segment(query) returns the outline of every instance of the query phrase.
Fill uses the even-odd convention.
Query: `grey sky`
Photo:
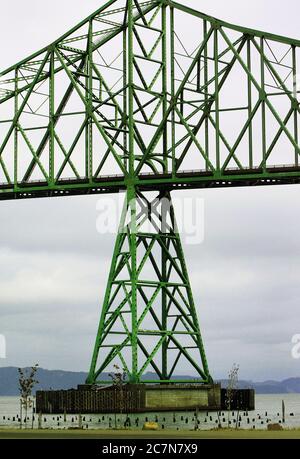
[[[204,197],[205,203],[205,238],[203,244],[186,247],[186,255],[210,367],[214,377],[225,376],[234,361],[241,366],[240,378],[260,380],[300,375],[300,361],[291,358],[291,337],[300,332],[299,287],[300,255],[299,186],[252,189],[211,190],[194,192],[189,195]],[[2,366],[14,365],[23,366],[38,362],[41,366],[52,369],[88,370],[114,240],[113,236],[100,236],[96,231],[96,203],[99,197],[83,197],[0,203],[0,332],[7,337],[7,360],[0,360]],[[99,1],[69,0],[46,2],[27,0],[2,4],[0,38],[1,47],[0,64],[1,70],[49,43],[101,5]],[[220,18],[243,25],[299,38],[299,1],[286,0],[284,10],[281,2],[272,0],[232,1],[185,1],[186,4]]]

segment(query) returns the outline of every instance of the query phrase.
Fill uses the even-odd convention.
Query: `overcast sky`
[[[186,246],[186,256],[211,373],[216,378],[225,376],[234,362],[240,363],[240,378],[253,380],[276,379],[300,375],[300,360],[291,359],[292,336],[300,332],[299,284],[300,264],[300,251],[299,186],[231,189],[225,190],[199,190],[188,195],[204,198],[205,207],[205,235],[203,243],[193,246]],[[47,369],[88,370],[114,241],[114,236],[101,236],[96,232],[97,202],[101,197],[87,197],[0,202],[0,333],[7,337],[7,360],[0,360],[0,366],[26,366],[37,362]],[[57,0],[50,2],[12,0],[1,5],[0,51],[0,69],[5,68],[52,41],[101,5],[101,1]],[[184,3],[231,22],[284,35],[300,38],[299,25],[299,1],[287,0],[283,9],[282,2],[271,0],[253,0],[244,2],[231,0],[189,1]]]

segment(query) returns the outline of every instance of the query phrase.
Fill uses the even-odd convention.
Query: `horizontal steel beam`
[[[247,169],[233,169],[221,175],[203,171],[187,171],[177,174],[175,178],[170,174],[141,174],[134,184],[142,191],[150,191],[164,189],[174,190],[179,189],[220,188],[251,186],[286,185],[300,183],[300,167],[269,167],[265,172],[259,168]],[[50,197],[69,196],[93,194],[112,194],[121,192],[126,190],[127,182],[122,175],[101,178],[91,181],[85,178],[77,180],[62,179],[55,185],[51,186],[45,181],[34,181],[24,184],[20,183],[16,189],[11,185],[0,185],[0,200],[26,199],[44,197]]]

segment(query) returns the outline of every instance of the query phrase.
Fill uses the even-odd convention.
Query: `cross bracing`
[[[119,192],[131,180],[144,189],[154,190],[166,183],[172,189],[183,187],[189,188],[299,183],[299,87],[298,69],[300,41],[232,25],[171,1],[130,2],[116,0],[109,2],[55,42],[0,74],[0,199],[7,199],[112,192]]]
[[[198,318],[171,199],[171,190],[179,189],[291,184],[300,182],[299,147],[299,98],[300,78],[298,74],[300,41],[227,23],[170,0],[153,1],[111,0],[53,43],[0,73],[0,200],[125,192],[126,199],[114,250],[87,383],[102,383],[101,374],[117,364],[123,368],[132,383],[145,382],[144,374],[152,369],[161,383],[173,382],[179,365],[189,366],[199,383],[212,382],[204,349]]]

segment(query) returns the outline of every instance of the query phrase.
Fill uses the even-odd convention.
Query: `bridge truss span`
[[[87,384],[103,384],[102,375],[115,368],[123,368],[130,383],[137,384],[145,381],[145,372],[155,371],[155,378],[147,382],[178,383],[177,370],[181,364],[193,372],[198,383],[212,383],[195,305],[171,198],[171,191],[177,189],[212,188],[300,183],[299,145],[300,41],[227,23],[170,0],[110,0],[87,18],[48,46],[0,73],[0,200],[124,192],[125,202],[111,264]]]
[[[139,1],[112,0],[49,46],[0,73],[0,199],[7,199],[109,192],[116,192],[125,188],[129,180],[152,189],[166,178],[171,190],[183,186],[195,188],[207,187],[299,183],[299,124],[298,77],[300,41],[229,24],[172,1]],[[107,176],[115,174],[115,180]]]

